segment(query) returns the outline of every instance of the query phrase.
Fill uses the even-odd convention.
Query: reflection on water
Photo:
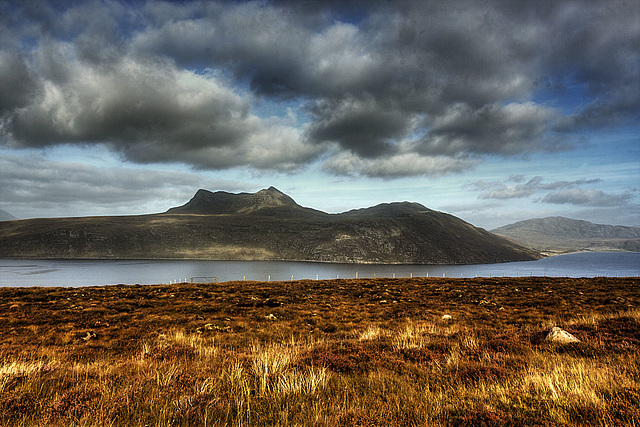
[[[188,281],[208,282],[238,280],[279,281],[285,280],[383,277],[510,277],[534,276],[561,277],[594,277],[598,276],[629,277],[640,275],[640,253],[578,253],[552,257],[534,261],[497,264],[465,265],[375,265],[264,261],[205,261],[183,260],[32,260],[6,259],[0,260],[0,286],[83,286],[113,284],[152,284]]]
[[[51,268],[49,269],[38,269],[34,271],[29,271],[20,273],[19,271],[18,274],[25,275],[30,275],[45,274],[61,270],[57,268]]]

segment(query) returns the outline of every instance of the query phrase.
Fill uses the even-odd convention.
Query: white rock
[[[558,327],[553,327],[545,339],[553,342],[564,343],[579,342],[581,341],[566,331]]]

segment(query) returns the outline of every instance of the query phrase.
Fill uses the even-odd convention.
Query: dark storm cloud
[[[264,96],[308,98],[313,121],[305,136],[313,143],[337,142],[340,148],[365,159],[381,158],[395,152],[394,144],[407,137],[408,129],[425,136],[416,137],[415,154],[423,156],[449,156],[494,154],[507,155],[570,148],[572,139],[563,133],[587,124],[594,126],[614,125],[638,114],[637,98],[629,90],[637,79],[638,8],[616,3],[548,2],[540,5],[491,3],[396,2],[393,8],[386,2],[358,3],[351,13],[359,18],[356,26],[335,19],[340,9],[330,6],[312,8],[314,15],[292,8],[285,2],[272,7],[246,2],[196,22],[190,21],[193,33],[186,30],[182,23],[173,22],[156,31],[144,34],[137,40],[139,49],[151,46],[158,52],[174,49],[185,64],[200,61],[204,51],[213,63],[227,64],[238,78],[248,78],[253,89]],[[530,101],[538,92],[545,94],[554,89],[554,96],[578,96],[593,100],[584,107],[565,113],[551,102],[539,104]],[[566,86],[582,86],[587,93],[567,94]]]
[[[405,174],[430,175],[459,171],[489,155],[507,156],[571,148],[575,142],[572,131],[623,125],[639,119],[640,5],[624,1],[474,2],[409,1],[389,2],[133,2],[74,2],[68,8],[40,1],[29,5],[3,5],[3,22],[13,31],[0,31],[0,77],[14,84],[0,90],[0,123],[3,143],[17,148],[70,143],[105,144],[132,162],[182,162],[199,168],[218,169],[246,165],[256,168],[291,171],[323,157],[326,171],[388,177],[401,175],[403,161]],[[300,126],[256,116],[251,109],[257,99],[296,102],[311,122]]]
[[[14,113],[14,111],[27,105],[35,94],[38,82],[35,75],[29,68],[25,62],[24,58],[12,52],[6,52],[0,51],[0,92],[0,118],[7,118]]]
[[[473,109],[465,105],[455,105],[445,114],[433,121],[430,131],[424,139],[423,151],[441,154],[454,154],[464,152],[472,153],[515,154],[540,151],[546,148],[555,150],[562,148],[563,144],[557,142],[556,138],[549,138],[546,134],[556,112],[551,109],[531,103],[514,103],[503,106],[487,105],[478,109]]]
[[[401,112],[382,108],[372,99],[365,101],[360,101],[353,99],[345,99],[340,102],[331,102],[317,103],[312,111],[312,115],[318,118],[310,127],[308,135],[312,140],[336,142],[342,147],[350,150],[363,158],[375,158],[393,151],[392,141],[407,135],[411,128],[411,124]]]
[[[122,154],[126,159],[141,163],[183,162],[201,168],[217,169],[249,164],[257,168],[291,170],[309,161],[318,150],[302,141],[295,129],[261,120],[249,112],[249,99],[237,94],[213,74],[204,75],[177,68],[170,59],[159,57],[121,57],[115,62],[99,65],[79,60],[74,45],[61,42],[44,42],[34,54],[42,80],[27,104],[7,115],[3,131],[10,145],[17,147],[39,147],[67,143],[101,143]]]

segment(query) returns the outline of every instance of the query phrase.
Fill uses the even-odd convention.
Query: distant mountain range
[[[625,251],[640,252],[640,227],[619,226],[596,224],[586,221],[560,217],[550,217],[538,219],[530,219],[494,229],[492,232],[511,239],[515,242],[538,251],[549,254],[582,251]]]
[[[17,219],[16,217],[5,211],[0,209],[0,221],[9,221]]]
[[[467,264],[531,260],[540,257],[537,252],[520,246],[507,239],[488,232],[451,215],[431,210],[417,203],[390,203],[338,214],[331,214],[298,205],[291,197],[271,187],[254,193],[237,194],[199,190],[188,203],[159,214],[131,216],[33,219],[0,223],[0,257],[115,258],[176,258],[242,260],[284,260],[362,263]]]

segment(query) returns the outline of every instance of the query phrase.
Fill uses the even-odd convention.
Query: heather
[[[0,288],[0,426],[256,426],[611,426],[638,425],[640,418],[640,280],[629,278],[533,278],[461,279],[416,278],[273,282],[186,283],[173,285],[66,288]],[[554,325],[572,333],[580,342],[564,344],[544,340]]]

